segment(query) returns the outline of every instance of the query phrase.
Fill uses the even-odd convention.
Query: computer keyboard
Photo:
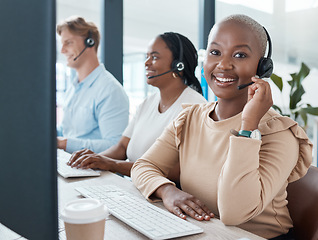
[[[171,213],[153,205],[146,200],[135,196],[114,185],[103,185],[99,186],[91,186],[74,188],[85,197],[94,198],[98,199],[105,203],[112,215],[148,237],[151,239],[168,239],[195,234],[203,232],[203,229],[187,221],[182,219]]]
[[[73,168],[66,164],[70,158],[71,156],[71,154],[60,149],[57,149],[57,170],[59,174],[65,178],[74,177],[81,177],[96,176],[100,176],[100,172],[92,170],[93,169],[83,169]]]

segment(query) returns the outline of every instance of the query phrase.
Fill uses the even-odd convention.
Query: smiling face
[[[168,71],[171,70],[172,59],[173,59],[172,53],[164,41],[164,40],[159,37],[158,37],[153,40],[150,43],[147,50],[147,54],[145,62],[146,75],[147,77],[152,76],[158,75]],[[172,72],[167,73],[161,76],[155,77],[151,79],[147,79],[147,83],[154,86],[158,87],[159,85],[157,84],[164,84],[166,78],[169,82],[172,76]]]
[[[255,76],[259,60],[262,56],[262,52],[259,40],[247,25],[233,21],[225,21],[214,26],[209,36],[206,52],[206,57],[204,63],[204,74],[210,88],[218,98],[225,99],[230,99],[240,97],[244,94],[247,96],[247,88],[240,90],[236,89],[239,85],[251,82],[251,77]]]
[[[66,27],[61,33],[61,38],[62,46],[61,53],[64,54],[67,60],[67,65],[72,68],[77,68],[80,64],[81,60],[83,60],[83,57],[78,58],[75,62],[74,58],[79,55],[82,50],[83,50],[85,46],[83,37],[76,35],[72,34]],[[85,53],[84,51],[83,56]]]

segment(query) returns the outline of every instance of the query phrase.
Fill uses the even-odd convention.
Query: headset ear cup
[[[85,42],[85,46],[90,48],[94,46],[95,44],[95,42],[93,38],[92,37],[88,37],[87,39],[86,37],[84,44]]]
[[[257,71],[256,75],[257,74],[260,78],[269,78],[271,75],[273,71],[273,63],[271,58],[267,58],[263,57],[259,60]]]
[[[174,72],[182,72],[180,71],[184,70],[184,64],[183,62],[178,60],[174,60],[172,63],[172,67],[170,68],[172,68]]]

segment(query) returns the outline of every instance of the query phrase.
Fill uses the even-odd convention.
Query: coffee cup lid
[[[100,200],[89,198],[82,198],[84,199],[80,199],[72,201],[67,203],[64,208],[60,215],[61,219],[68,223],[79,224],[85,224],[95,222],[102,220],[106,218],[108,214],[108,210],[106,206],[99,201]]]

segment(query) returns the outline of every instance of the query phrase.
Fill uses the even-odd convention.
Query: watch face
[[[253,131],[252,130],[250,137],[250,138],[255,139],[261,140],[261,134],[259,130],[257,129]]]

